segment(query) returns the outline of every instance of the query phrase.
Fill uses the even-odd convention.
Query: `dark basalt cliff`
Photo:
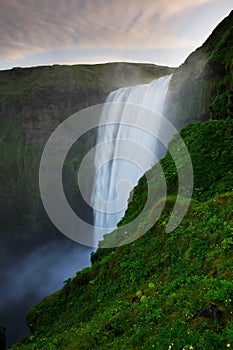
[[[103,103],[109,92],[120,87],[142,83],[147,83],[158,77],[173,73],[174,69],[147,64],[115,63],[91,65],[61,66],[57,65],[46,67],[24,68],[15,68],[11,70],[0,72],[0,145],[1,149],[0,170],[0,214],[1,236],[8,237],[10,242],[14,233],[21,240],[27,240],[33,238],[34,242],[45,239],[45,236],[52,237],[56,232],[45,215],[40,199],[38,183],[38,174],[40,158],[46,142],[50,135],[61,122],[72,114],[88,106]],[[70,169],[69,180],[74,177],[75,165],[87,148],[93,146],[95,141],[94,134],[82,140],[82,147],[77,150],[76,159],[69,163]]]

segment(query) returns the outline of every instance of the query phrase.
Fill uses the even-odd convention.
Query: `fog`
[[[15,342],[18,338],[30,333],[25,321],[25,317],[30,307],[37,303],[46,296],[63,287],[63,283],[67,278],[72,277],[78,271],[85,267],[90,266],[90,254],[93,248],[82,246],[74,242],[66,240],[45,244],[37,248],[23,257],[12,256],[12,264],[1,269],[1,287],[0,310],[0,323],[3,323],[7,329],[7,340],[8,346]],[[0,264],[3,265],[3,260]]]

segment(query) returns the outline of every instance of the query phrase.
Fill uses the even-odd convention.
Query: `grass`
[[[108,249],[99,248],[91,258],[93,267],[85,269],[66,281],[63,289],[45,299],[29,311],[27,320],[33,334],[12,347],[12,349],[81,349],[148,349],[155,348],[159,350],[170,349],[178,350],[183,349],[224,349],[231,343],[233,331],[232,314],[233,307],[232,292],[233,285],[232,278],[233,215],[232,208],[233,204],[232,177],[227,177],[232,161],[231,120],[192,124],[183,129],[181,134],[189,150],[193,162],[195,178],[194,196],[186,216],[178,227],[171,233],[166,233],[166,225],[176,198],[175,191],[172,184],[165,208],[160,218],[145,235],[132,243],[121,247]],[[138,211],[138,200],[146,194],[146,178],[143,177],[136,188],[125,216],[121,224],[131,221],[134,211]],[[161,160],[166,178],[172,183],[175,176],[169,153]],[[216,151],[220,167],[207,181],[205,187],[203,179],[216,164]],[[155,167],[149,171],[149,181],[154,181]],[[204,155],[210,153],[204,160],[201,149],[206,149]],[[212,312],[211,305],[215,306],[217,313]],[[209,311],[203,316],[205,309]]]

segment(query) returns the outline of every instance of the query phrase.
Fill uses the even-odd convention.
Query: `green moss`
[[[120,87],[131,85],[136,85],[140,83],[148,83],[158,77],[173,73],[174,69],[167,67],[158,66],[150,64],[122,63],[108,63],[110,64],[87,65],[82,65],[66,66],[60,65],[25,68],[13,68],[12,70],[0,71],[0,105],[4,108],[8,107],[14,103],[18,106],[28,104],[34,107],[38,104],[38,97],[40,97],[40,106],[47,106],[57,95],[57,98],[64,96],[64,92],[70,95],[70,98],[81,98],[88,99],[88,95],[95,94],[97,91],[102,94],[104,100],[105,96],[111,91]],[[81,102],[85,105],[85,101]],[[100,100],[95,103],[100,103]]]
[[[176,350],[185,349],[223,349],[231,341],[233,332],[232,311],[232,234],[233,217],[232,212],[233,199],[232,176],[226,181],[230,169],[232,150],[232,120],[219,120],[189,125],[182,130],[181,134],[189,150],[193,162],[195,177],[194,196],[187,214],[179,226],[170,234],[166,234],[165,227],[176,199],[174,186],[170,185],[168,201],[160,218],[143,237],[128,245],[112,249],[99,249],[92,256],[92,267],[80,272],[67,282],[63,289],[47,298],[30,310],[27,319],[33,334],[11,348],[14,349],[77,349],[148,349],[155,348],[161,350],[171,348]],[[147,191],[146,178],[143,177],[136,188],[122,224],[131,220],[134,212],[138,210],[138,198],[146,196]],[[172,183],[175,176],[172,161],[168,153],[161,161],[167,181]],[[154,181],[156,165],[148,174],[149,181]],[[209,179],[205,177],[213,167],[214,171]],[[204,307],[209,313],[207,317],[202,315]],[[212,304],[217,309],[217,314],[211,311]],[[218,170],[215,164],[217,159],[220,165]],[[176,143],[176,137],[172,142]]]

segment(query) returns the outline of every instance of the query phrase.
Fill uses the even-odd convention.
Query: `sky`
[[[230,13],[233,7],[232,0],[0,0],[0,70],[15,67],[58,64],[90,64],[121,61],[134,62],[145,62],[176,67],[183,63],[187,56],[205,41],[220,21]]]

